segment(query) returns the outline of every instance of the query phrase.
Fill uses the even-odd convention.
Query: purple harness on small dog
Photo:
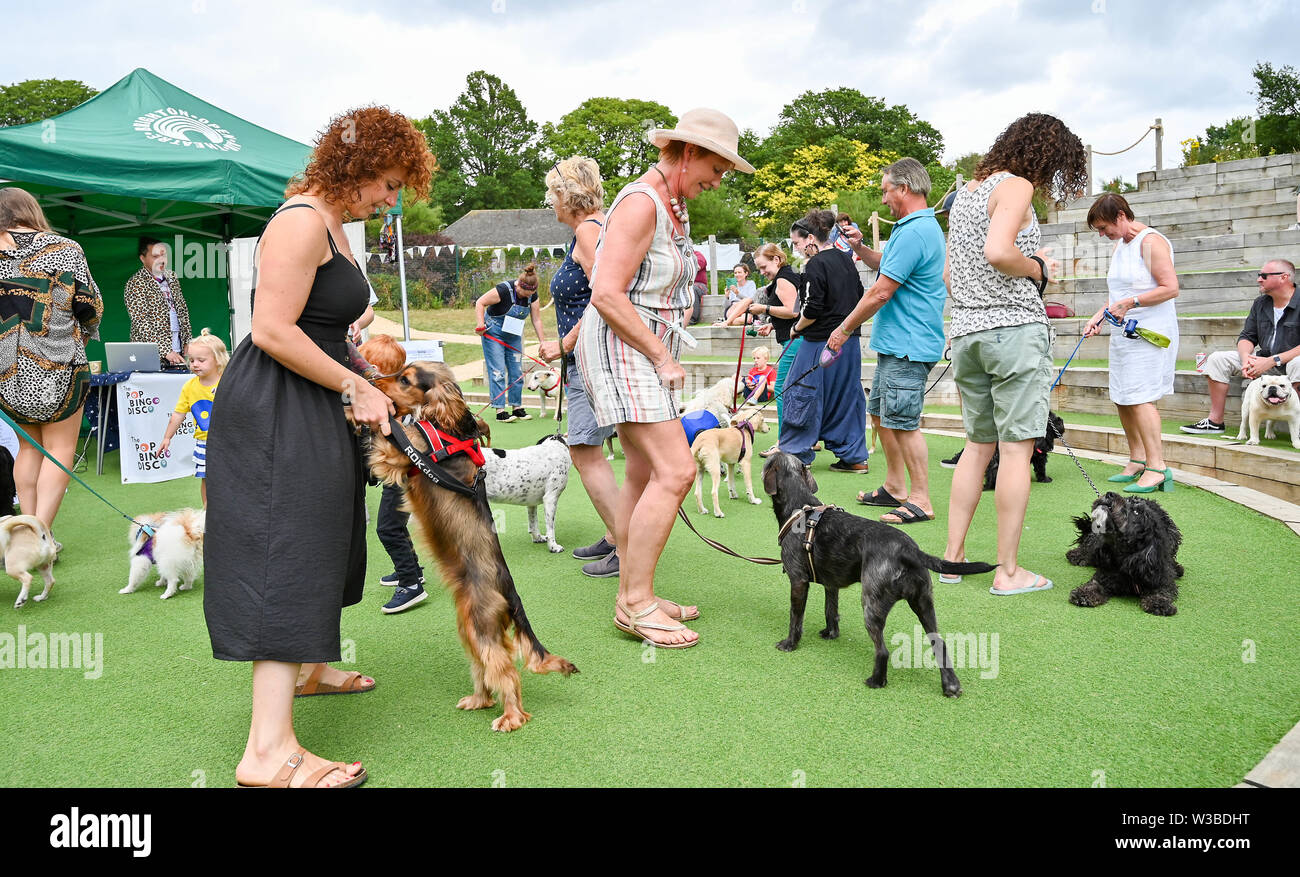
[[[154,540],[153,536],[147,536],[136,554],[142,556],[148,559],[151,563],[156,563],[153,553],[153,544]]]

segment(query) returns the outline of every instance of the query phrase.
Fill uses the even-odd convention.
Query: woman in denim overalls
[[[537,294],[538,282],[535,263],[529,263],[515,282],[503,282],[477,299],[475,304],[477,323],[475,332],[484,336],[482,342],[492,408],[497,409],[496,420],[502,422],[531,419],[522,405],[522,379],[521,375],[523,342],[522,334],[525,317],[530,317],[539,341],[545,341]]]

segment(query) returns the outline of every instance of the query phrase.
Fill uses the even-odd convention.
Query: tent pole
[[[411,340],[404,259],[402,224],[402,216],[399,212],[396,218],[397,251],[399,264],[399,279],[401,290],[401,303],[404,340]]]

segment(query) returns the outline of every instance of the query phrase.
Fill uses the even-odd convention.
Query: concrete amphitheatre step
[[[1162,435],[1167,463],[1180,470],[1208,476],[1258,491],[1291,503],[1300,502],[1300,452],[1229,443],[1220,439],[1192,436],[1180,433],[1166,433]],[[1063,416],[1066,422],[1065,441],[1071,448],[1112,454],[1125,458],[1129,452],[1122,430],[1108,427],[1070,425],[1068,413]],[[961,415],[924,413],[921,426],[926,429],[962,432]]]
[[[1100,415],[1113,415],[1117,412],[1109,396],[1109,370],[1104,368],[1072,366],[1065,373],[1052,394],[1053,409]],[[1156,404],[1163,421],[1172,428],[1199,420],[1208,414],[1209,407],[1207,379],[1196,371],[1179,371],[1175,373],[1174,391]],[[690,399],[697,393],[721,379],[735,377],[735,365],[722,362],[693,362],[685,358],[683,362],[687,375],[684,398]],[[928,385],[935,384],[926,397],[927,405],[960,406],[960,399],[951,369],[944,373],[945,363],[938,363],[931,372]],[[1225,417],[1229,430],[1235,432],[1240,422],[1241,385],[1230,382],[1228,403]],[[876,366],[875,362],[863,362],[861,372],[861,380],[864,390],[870,390]]]
[[[1196,353],[1234,349],[1244,321],[1244,317],[1179,317],[1179,358],[1192,360]],[[738,357],[741,332],[740,327],[716,327],[702,323],[689,329],[699,344],[693,351],[683,350],[683,358],[714,356]],[[1063,297],[1051,300],[1071,304],[1081,317],[1051,320],[1056,336],[1053,349],[1053,358],[1067,359],[1078,342],[1080,334],[1102,300],[1099,293],[1095,307],[1079,307],[1078,296],[1067,300]],[[1085,359],[1108,359],[1109,339],[1105,334],[1085,340],[1076,358]],[[777,345],[771,337],[745,336],[746,363],[753,348],[760,345],[767,346],[776,354]],[[870,322],[863,327],[862,347],[865,352],[868,348],[871,326]],[[1248,309],[1251,298],[1233,303],[1240,312]]]

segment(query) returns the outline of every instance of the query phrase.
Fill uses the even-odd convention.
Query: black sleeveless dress
[[[217,391],[207,447],[208,501],[205,558],[204,609],[215,659],[241,661],[323,662],[340,660],[340,609],[360,601],[366,566],[363,475],[359,449],[344,416],[340,394],[291,372],[253,344],[250,333],[233,353]],[[329,357],[347,366],[346,330],[367,308],[370,289],[360,269],[339,253],[330,237],[331,261],[319,266],[298,325]]]

